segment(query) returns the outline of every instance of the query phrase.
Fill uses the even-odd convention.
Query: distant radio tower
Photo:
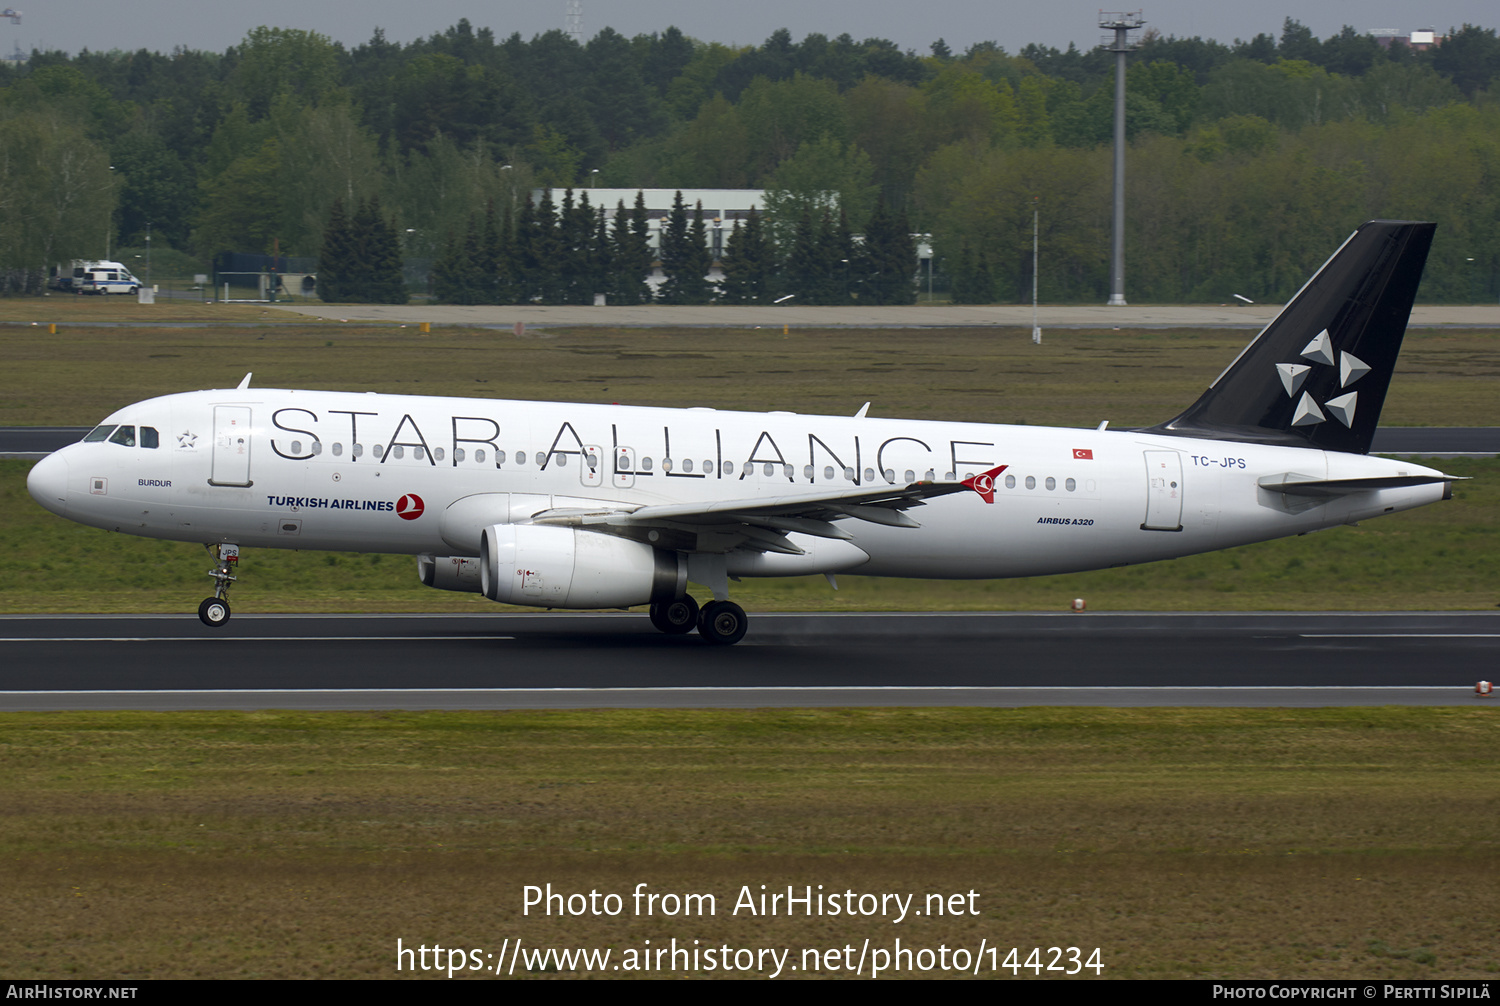
[[[582,0],[568,0],[565,22],[565,31],[578,43],[583,44],[583,23]]]

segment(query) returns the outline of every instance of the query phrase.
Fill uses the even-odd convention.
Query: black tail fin
[[[1373,220],[1361,226],[1190,408],[1174,419],[1144,432],[1224,440],[1315,448],[1355,453],[1368,453],[1434,233],[1435,223]]]

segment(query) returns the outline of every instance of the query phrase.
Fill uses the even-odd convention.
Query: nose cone
[[[58,451],[46,457],[33,466],[27,478],[28,492],[39,505],[60,516],[66,516],[69,467],[67,459]]]

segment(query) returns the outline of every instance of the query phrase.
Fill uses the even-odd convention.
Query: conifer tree
[[[685,275],[691,268],[688,258],[689,233],[687,211],[683,200],[682,192],[677,190],[666,224],[660,232],[660,258],[664,279],[657,299],[664,304],[685,304],[690,302],[684,298]]]
[[[725,279],[721,282],[718,300],[728,304],[751,304],[770,303],[776,272],[775,252],[764,229],[758,212],[752,207],[743,222],[736,220],[727,242],[722,264]]]
[[[318,264],[316,293],[323,302],[337,302],[346,299],[344,287],[350,268],[351,241],[350,224],[344,208],[343,200],[339,198],[334,201],[324,233],[323,242]]]

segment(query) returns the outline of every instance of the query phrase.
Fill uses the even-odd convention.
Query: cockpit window
[[[84,437],[82,442],[94,443],[95,442],[101,442],[107,439],[112,431],[116,428],[114,425],[101,425],[92,430]]]
[[[135,434],[135,427],[131,425],[123,425],[118,427],[114,433],[109,437],[109,442],[129,447],[133,447],[136,443]]]
[[[159,434],[156,428],[142,426],[140,429],[140,446],[144,448],[155,449],[159,447]]]

